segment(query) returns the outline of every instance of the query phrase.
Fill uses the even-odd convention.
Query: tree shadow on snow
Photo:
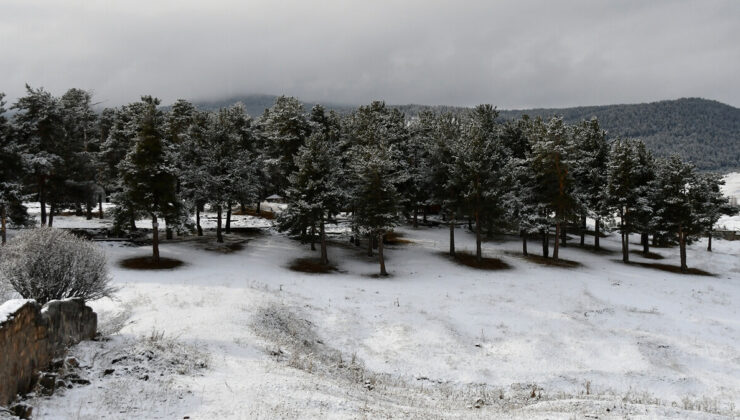
[[[457,251],[455,257],[451,257],[448,252],[440,252],[439,254],[460,265],[482,270],[505,270],[510,269],[513,267],[499,258],[483,257],[481,261],[477,260],[476,255],[466,251]]]
[[[679,266],[665,264],[655,263],[647,263],[630,261],[626,264],[632,265],[664,271],[679,274],[693,275],[706,276],[715,276],[715,274],[700,269],[694,268],[688,268],[686,272],[682,272]],[[613,260],[616,262],[623,262],[620,260]]]

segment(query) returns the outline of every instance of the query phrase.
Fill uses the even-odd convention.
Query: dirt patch
[[[688,268],[687,271],[681,271],[680,267],[674,265],[655,263],[646,263],[630,261],[626,264],[639,266],[679,274],[695,275],[704,276],[715,276],[715,274],[700,269],[694,268]],[[620,260],[613,260],[617,262],[623,262]]]
[[[288,267],[291,270],[299,272],[316,274],[323,273],[329,273],[337,271],[336,267],[330,264],[326,265],[321,263],[319,259],[313,258],[299,258],[292,261]]]
[[[637,250],[633,250],[632,249],[631,254],[637,255],[644,258],[648,259],[657,260],[661,260],[665,257],[661,255],[653,252],[649,252],[646,254],[641,251]]]
[[[616,251],[609,249],[605,248],[601,245],[598,249],[592,244],[586,244],[582,246],[579,243],[574,245],[569,245],[576,248],[592,253],[599,255],[610,255],[616,253]]]
[[[385,235],[384,243],[390,245],[395,245],[412,244],[416,242],[408,239],[403,238],[403,234],[396,232],[390,232]]]
[[[584,266],[579,262],[560,258],[556,260],[552,258],[546,258],[540,255],[530,254],[526,256],[518,253],[511,252],[507,252],[507,254],[519,257],[524,259],[528,261],[547,266],[552,266],[566,268],[575,268]]]
[[[245,207],[244,211],[239,209],[232,211],[232,215],[247,215],[255,217],[258,217],[270,220],[274,220],[276,216],[274,212],[267,210],[261,209],[260,214],[257,213],[256,209],[248,207]]]
[[[176,259],[161,257],[159,263],[155,262],[153,258],[149,256],[144,257],[136,257],[120,260],[119,265],[124,268],[138,270],[149,270],[172,269],[182,266],[185,263]]]
[[[483,257],[481,261],[477,261],[476,255],[468,252],[458,251],[453,259],[447,252],[439,253],[442,255],[450,259],[460,265],[483,270],[504,270],[512,268],[512,267],[501,259],[488,257]]]

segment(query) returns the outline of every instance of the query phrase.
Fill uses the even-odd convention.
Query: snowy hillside
[[[458,417],[572,418],[573,412],[581,416],[648,418],[663,417],[718,418],[736,413],[740,402],[740,259],[740,242],[715,241],[715,252],[707,253],[701,241],[689,248],[689,266],[712,272],[712,276],[689,276],[622,264],[614,237],[604,241],[609,252],[599,255],[572,245],[561,250],[563,257],[583,263],[579,268],[546,267],[520,257],[520,242],[514,238],[499,238],[484,244],[484,254],[502,259],[511,269],[484,272],[459,265],[444,255],[448,231],[442,228],[400,229],[406,242],[387,247],[390,278],[376,278],[377,262],[343,240],[329,244],[330,258],[339,270],[328,274],[300,274],[287,268],[294,259],[312,254],[307,246],[267,230],[256,236],[229,235],[228,240],[242,245],[229,254],[211,247],[213,238],[164,242],[162,255],[187,262],[175,270],[153,271],[127,270],[117,264],[123,258],[149,254],[150,248],[103,242],[118,292],[117,299],[93,302],[102,329],[112,340],[84,343],[72,350],[81,360],[92,385],[33,400],[38,418],[233,418],[278,417],[299,418]],[[474,237],[460,228],[457,245],[462,249],[474,250]],[[656,249],[665,264],[678,265],[677,249]]]

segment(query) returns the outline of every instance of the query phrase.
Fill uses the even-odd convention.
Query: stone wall
[[[12,401],[18,393],[29,392],[35,383],[39,371],[46,368],[52,360],[63,355],[68,347],[82,340],[91,339],[95,336],[97,327],[97,315],[79,299],[66,299],[68,300],[52,301],[42,307],[34,300],[12,300],[0,306],[0,405],[6,405]]]

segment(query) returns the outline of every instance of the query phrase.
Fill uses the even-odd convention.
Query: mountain
[[[656,156],[668,156],[675,153],[692,162],[701,170],[718,171],[740,170],[740,109],[716,101],[697,98],[684,98],[650,103],[576,107],[568,108],[544,108],[524,110],[501,110],[500,117],[505,120],[518,118],[524,114],[546,118],[556,115],[561,116],[569,123],[596,117],[612,139],[622,137],[641,138]],[[246,95],[217,101],[195,103],[203,109],[215,109],[238,102],[244,103],[250,115],[259,116],[275,102],[276,95]],[[440,105],[434,106],[409,104],[394,106],[409,116],[413,116],[424,110],[460,112],[467,108]],[[325,107],[343,114],[354,110],[357,105],[322,103]],[[315,103],[305,102],[306,110],[310,109]]]

